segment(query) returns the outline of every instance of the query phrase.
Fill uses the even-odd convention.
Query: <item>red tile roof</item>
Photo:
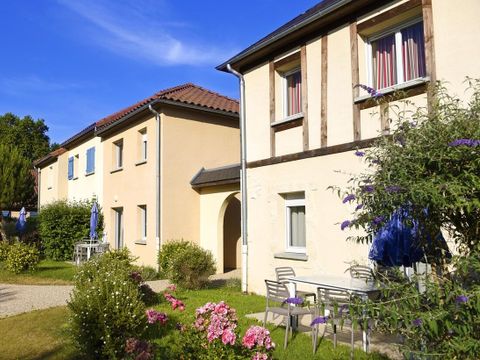
[[[96,123],[97,129],[105,127],[115,122],[123,117],[148,104],[155,100],[166,100],[203,107],[214,110],[224,111],[234,114],[238,114],[239,109],[239,105],[237,100],[224,96],[191,83],[188,83],[163,90],[153,95],[102,119]]]

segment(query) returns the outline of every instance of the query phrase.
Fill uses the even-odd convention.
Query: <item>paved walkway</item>
[[[69,299],[73,286],[69,285],[28,285],[0,284],[0,318],[14,315],[35,310],[58,306],[64,306]],[[147,281],[154,291],[158,292],[163,291],[170,282],[166,280]],[[215,281],[239,277],[240,273],[236,270],[223,274],[214,275],[210,278]]]

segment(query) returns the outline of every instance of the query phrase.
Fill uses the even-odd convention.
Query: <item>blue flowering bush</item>
[[[371,242],[374,235],[397,213],[405,211],[410,215],[402,218],[406,226],[417,226],[416,241],[423,247],[428,263],[432,266],[433,274],[423,280],[424,286],[418,286],[420,280],[415,277],[408,279],[401,276],[380,276],[383,284],[380,300],[368,302],[366,307],[369,318],[376,320],[368,325],[363,313],[365,304],[350,308],[349,315],[363,326],[372,326],[377,330],[400,335],[403,351],[413,358],[427,358],[480,359],[480,145],[480,80],[467,78],[466,102],[450,95],[441,83],[431,89],[434,99],[429,108],[418,108],[412,111],[402,111],[388,104],[389,99],[380,94],[374,99],[379,103],[383,102],[398,119],[389,135],[379,138],[372,148],[356,151],[354,155],[363,160],[369,170],[352,178],[348,189],[335,188],[345,204],[352,204],[352,217],[340,223],[341,229],[347,232],[351,227],[363,230],[359,236],[348,238],[363,243]],[[450,259],[444,246],[435,240],[440,228],[445,230],[453,241],[459,256]],[[406,108],[414,108],[413,104],[406,100]]]

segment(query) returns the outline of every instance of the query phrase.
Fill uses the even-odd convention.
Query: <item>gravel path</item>
[[[66,305],[67,301],[74,286],[68,285],[28,285],[0,284],[0,318],[14,315],[35,310],[58,306],[62,306]],[[168,280],[147,281],[154,291],[159,292],[164,290],[169,283]],[[240,273],[236,270],[225,274],[213,275],[210,280],[224,280],[235,277],[239,277]]]

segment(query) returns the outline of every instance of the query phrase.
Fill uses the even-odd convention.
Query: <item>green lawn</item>
[[[76,271],[76,266],[69,263],[49,260],[42,260],[38,265],[35,271],[20,273],[22,274],[14,274],[4,269],[0,262],[0,283],[18,284],[41,285],[56,284],[54,285],[71,284]]]
[[[0,333],[2,337],[0,344],[0,358],[11,359],[79,359],[69,338],[67,328],[68,310],[65,306],[51,309],[33,312],[11,317],[0,319]],[[239,319],[239,328],[242,335],[251,324],[256,322],[243,316],[249,313],[262,312],[266,303],[263,297],[254,295],[245,295],[240,292],[237,286],[226,286],[219,288],[196,291],[178,291],[176,295],[186,304],[185,312],[172,311],[169,304],[164,302],[154,308],[168,313],[170,324],[169,328],[172,329],[177,322],[186,323],[193,323],[195,309],[209,301],[216,302],[223,300],[232,307],[236,309]],[[327,341],[321,342],[316,355],[312,355],[311,340],[307,335],[298,334],[290,341],[286,351],[283,350],[283,344],[284,328],[269,327],[274,341],[277,345],[274,355],[275,359],[349,359],[349,346],[338,346],[335,351],[331,342]],[[178,359],[180,354],[180,345],[183,340],[179,331],[170,330],[162,338],[155,340],[159,348],[158,359]],[[358,349],[355,354],[355,359],[386,359],[378,354],[366,354]],[[25,343],[27,346],[18,346]]]

